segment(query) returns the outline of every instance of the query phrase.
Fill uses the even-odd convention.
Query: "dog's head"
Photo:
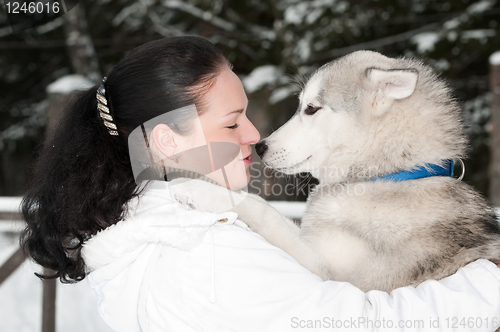
[[[300,103],[295,115],[279,129],[256,146],[256,150],[267,165],[288,174],[308,171],[325,183],[356,179],[361,180],[401,170],[408,170],[426,163],[439,163],[446,159],[463,157],[467,144],[458,106],[451,96],[449,88],[437,76],[431,68],[420,61],[406,58],[392,59],[372,51],[358,51],[322,66],[312,75],[299,97]]]

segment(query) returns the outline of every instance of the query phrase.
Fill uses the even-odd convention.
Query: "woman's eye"
[[[238,126],[238,124],[234,124],[234,125],[226,127],[227,128],[232,129],[236,129]]]
[[[317,107],[312,105],[308,105],[304,112],[307,115],[311,115],[315,113],[323,107]]]

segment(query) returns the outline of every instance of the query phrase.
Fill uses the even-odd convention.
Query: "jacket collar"
[[[186,209],[182,207],[171,197],[167,182],[154,180],[141,185],[146,187],[144,192],[138,197],[134,198],[127,203],[127,212],[125,218],[117,223],[99,232],[84,243],[82,250],[82,256],[89,271],[90,272],[117,260],[131,253],[142,245],[149,243],[159,243],[184,250],[190,250],[200,243],[206,231],[220,219],[225,218],[236,219],[236,213],[228,212],[221,214],[217,214]]]

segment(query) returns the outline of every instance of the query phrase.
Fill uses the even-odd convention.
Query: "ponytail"
[[[60,278],[62,282],[81,281],[85,276],[84,263],[80,254],[83,242],[99,231],[119,221],[123,216],[125,203],[138,193],[134,193],[136,187],[128,158],[127,142],[122,136],[111,136],[97,113],[96,86],[86,91],[76,94],[62,114],[53,132],[49,133],[33,171],[31,184],[22,201],[21,210],[27,226],[21,236],[21,243],[27,253],[39,264],[57,271],[51,278]],[[38,275],[44,279],[50,276]]]

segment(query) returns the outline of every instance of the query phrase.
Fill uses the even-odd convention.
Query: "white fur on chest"
[[[353,275],[355,275],[359,265],[363,263],[370,255],[369,249],[365,242],[358,238],[346,232],[331,229],[325,230],[322,234],[316,233],[312,234],[307,238],[309,243],[313,243],[314,249],[327,263],[331,278],[338,281],[350,281]]]

